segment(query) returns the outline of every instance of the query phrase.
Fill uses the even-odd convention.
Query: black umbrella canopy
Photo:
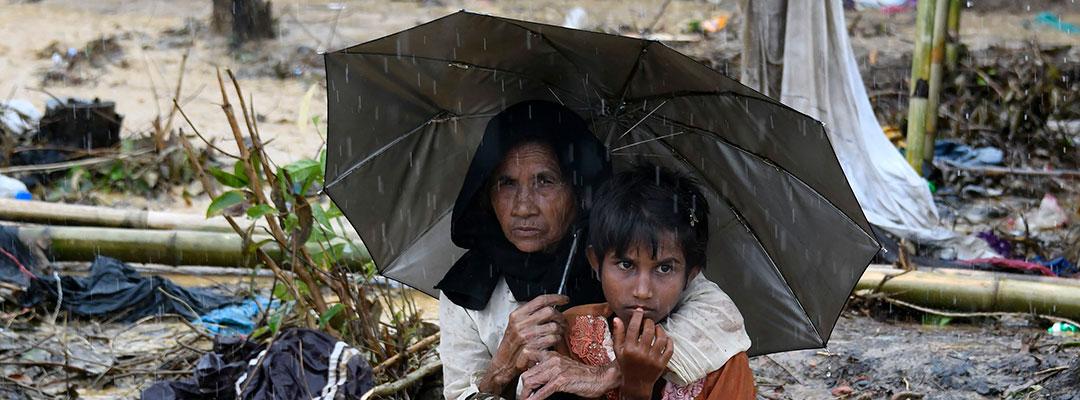
[[[527,100],[552,100],[578,111],[608,148],[617,169],[642,158],[693,174],[705,187],[713,213],[709,260],[705,274],[733,298],[743,314],[752,343],[751,355],[824,346],[849,294],[878,248],[821,124],[657,42],[463,12],[459,12],[414,28],[325,55],[328,84],[328,193],[359,232],[381,273],[434,296],[434,286],[463,251],[450,242],[450,212],[489,118],[510,105]]]

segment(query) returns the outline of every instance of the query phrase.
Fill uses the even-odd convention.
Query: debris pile
[[[50,65],[41,72],[43,86],[58,84],[70,86],[75,86],[90,82],[103,75],[108,67],[115,66],[122,68],[128,68],[128,63],[125,57],[125,52],[119,41],[128,38],[123,35],[102,36],[87,42],[82,47],[73,47],[65,46],[56,41],[51,42],[37,53],[38,59],[46,59],[51,61]]]

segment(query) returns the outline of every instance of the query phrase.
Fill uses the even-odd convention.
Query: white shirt
[[[699,274],[683,292],[678,308],[661,324],[676,346],[664,379],[682,386],[693,382],[722,367],[730,357],[749,348],[750,341],[744,330],[742,317],[734,303],[716,284]],[[504,280],[500,279],[484,310],[469,310],[452,303],[445,295],[440,294],[439,313],[441,336],[438,352],[443,364],[444,398],[462,400],[478,391],[476,384],[486,371],[505,331],[510,313],[525,303],[516,300]]]

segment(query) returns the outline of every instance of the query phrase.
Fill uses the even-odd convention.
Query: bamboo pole
[[[1080,320],[1080,282],[1070,279],[972,271],[946,272],[939,270],[926,271],[922,270],[910,271],[890,268],[870,267],[862,276],[856,286],[856,291],[869,291],[878,290],[890,297],[922,306],[942,309],[981,312],[1011,312],[1040,314]]]
[[[934,146],[938,124],[940,97],[944,71],[944,66],[946,34],[946,22],[948,15],[949,0],[936,0],[934,15],[933,34],[930,60],[929,83],[929,89],[927,101],[927,112],[925,125],[923,160],[924,164],[933,162]]]
[[[269,242],[259,247],[272,257],[280,256],[279,248],[265,236],[254,236],[249,243],[244,243],[243,239],[234,233],[130,229],[89,227],[31,226],[18,228],[18,235],[25,243],[44,243],[56,261],[91,261],[98,255],[116,258],[127,262],[172,265],[193,265],[239,267],[251,267],[254,261],[253,252],[244,250],[255,243]],[[366,254],[345,253],[344,261],[351,270],[358,270],[371,258]]]
[[[77,205],[39,201],[24,201],[8,199],[0,199],[0,219],[4,220],[30,223],[144,229],[181,230],[223,232],[233,232],[224,218],[218,217],[208,219],[200,215],[162,212],[146,210],[131,210],[81,205]]]
[[[961,9],[961,0],[949,0],[949,13],[947,21],[947,31],[948,39],[945,50],[946,64],[947,71],[954,71],[958,63],[959,41],[959,28]]]
[[[907,144],[906,159],[919,175],[923,174],[922,164],[925,144],[924,140],[927,105],[929,72],[930,44],[932,39],[933,15],[935,0],[919,0],[917,6],[917,12],[915,32],[915,46],[913,54],[910,97],[907,132]]]

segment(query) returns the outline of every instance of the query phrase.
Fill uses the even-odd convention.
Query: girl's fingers
[[[652,347],[654,343],[656,324],[650,319],[645,319],[642,328],[642,335],[640,340],[643,345],[647,347]]]
[[[661,326],[657,325],[655,328],[655,334],[656,338],[655,343],[653,347],[654,354],[658,356],[662,355],[670,348],[672,348],[670,339],[665,332]]]
[[[640,340],[641,328],[643,317],[643,313],[641,312],[635,311],[632,315],[631,319],[627,328],[625,340],[631,343],[635,343]]]
[[[614,321],[613,338],[615,350],[620,352],[623,346],[626,334],[625,327],[623,321],[619,318],[615,316]]]

